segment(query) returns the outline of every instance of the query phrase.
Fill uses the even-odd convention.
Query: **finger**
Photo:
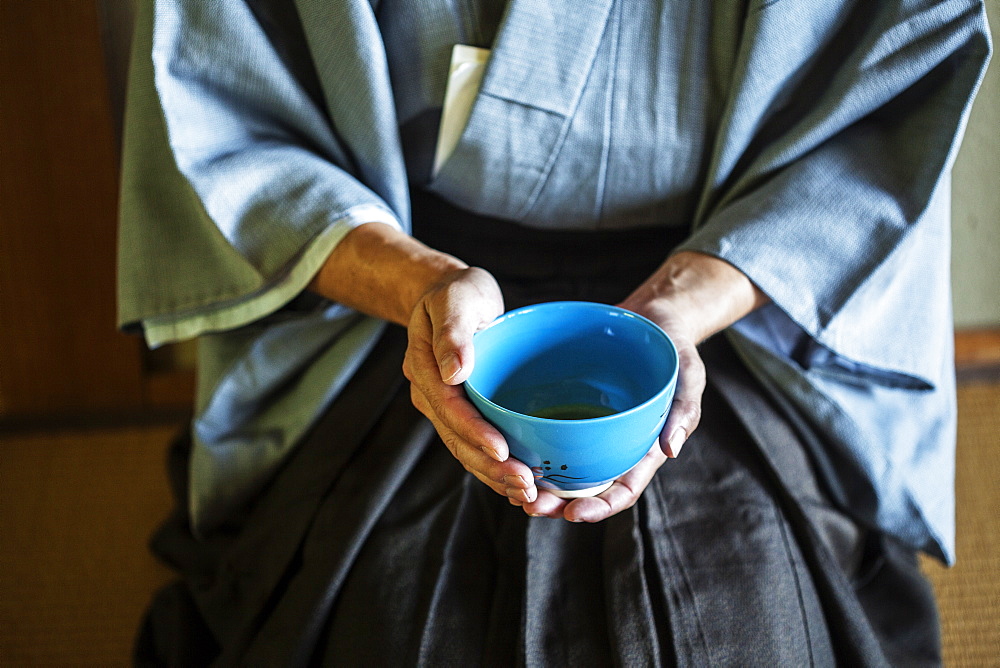
[[[495,450],[484,447],[473,441],[466,438],[450,426],[447,421],[442,419],[439,408],[425,395],[415,385],[411,385],[411,400],[415,407],[430,420],[446,445],[455,457],[464,464],[473,464],[483,457],[494,463],[502,463],[495,455]],[[473,466],[479,469],[484,469],[484,466]],[[502,436],[497,432],[498,437],[502,440]],[[491,429],[496,430],[486,423]]]
[[[509,478],[519,478],[518,474],[508,474],[502,475],[499,482],[491,477],[494,473],[487,471],[485,472],[472,466],[463,465],[474,477],[497,493],[508,498],[508,500],[516,501],[520,504],[534,502],[538,491],[533,486],[529,488],[523,488],[519,486],[510,486],[508,482]]]
[[[557,496],[543,488],[537,488],[537,497],[535,501],[531,503],[525,503],[522,507],[526,513],[533,517],[540,517],[561,518],[563,509],[567,505],[568,501]]]
[[[446,384],[441,381],[438,365],[427,342],[427,336],[430,331],[429,317],[425,314],[415,313],[408,330],[409,343],[404,360],[403,368],[404,374],[411,383],[416,386],[430,405],[430,413],[424,411],[426,416],[443,421],[465,440],[476,444],[498,461],[505,461],[509,455],[507,445],[501,434],[488,422],[481,415],[467,399],[464,390],[460,387]]]
[[[677,388],[668,418],[660,437],[660,447],[667,457],[674,458],[678,456],[683,445],[698,426],[701,416],[701,403],[706,383],[706,374],[704,365],[694,345],[686,342],[677,343],[679,367]]]
[[[537,495],[537,491],[535,488],[525,489],[514,487],[509,487],[505,489],[505,494],[509,499],[518,501],[520,504],[536,502]]]
[[[481,456],[478,460],[474,455],[471,461],[456,458],[466,471],[497,493],[503,496],[525,502],[529,500],[534,500],[536,493],[534,487],[526,489],[510,486],[505,479],[509,476],[517,477],[517,474],[506,473],[502,470],[497,470],[491,467],[503,466]],[[447,438],[443,436],[442,440],[448,443]]]
[[[509,457],[509,449],[505,440],[500,432],[482,416],[468,400],[462,388],[444,385],[437,381],[432,381],[428,387],[416,381],[411,384],[411,397],[416,407],[436,424],[440,423],[456,433],[463,441],[480,450],[498,462],[505,462]]]
[[[441,439],[454,457],[459,461],[466,470],[500,494],[526,502],[534,501],[537,494],[532,473],[528,467],[514,458],[510,458],[503,462],[499,462],[485,452],[462,439],[460,435],[436,418],[427,400],[411,385],[411,399],[417,409],[430,419]]]
[[[575,522],[594,522],[601,521],[633,506],[637,501],[657,471],[668,458],[655,443],[649,451],[635,467],[615,481],[609,489],[595,497],[574,499],[563,511],[564,519]]]

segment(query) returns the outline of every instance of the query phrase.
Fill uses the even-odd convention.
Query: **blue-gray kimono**
[[[512,0],[500,20],[501,2],[424,3],[407,0],[161,0],[142,18],[127,118],[120,255],[120,321],[142,326],[151,346],[199,336],[199,370],[190,502],[198,528],[209,530],[255,493],[362,362],[384,324],[335,304],[298,309],[297,298],[337,241],[356,225],[376,219],[409,230],[411,184],[421,184],[465,209],[534,227],[589,229],[682,226],[692,231],[683,248],[719,256],[742,270],[774,303],[732,326],[726,335],[761,384],[795,408],[828,442],[816,456],[837,501],[865,522],[945,559],[952,559],[955,411],[949,287],[949,169],[990,48],[979,0],[632,2],[605,0]],[[458,147],[432,180],[429,169],[452,46],[458,42],[493,48],[484,79]]]

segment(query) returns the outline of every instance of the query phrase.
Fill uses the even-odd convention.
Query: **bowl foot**
[[[540,488],[552,493],[558,497],[568,499],[596,496],[610,488],[614,481],[610,481],[594,487],[575,490],[565,490],[546,487],[540,487]]]

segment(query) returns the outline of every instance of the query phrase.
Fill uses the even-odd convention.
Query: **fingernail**
[[[499,452],[493,448],[488,446],[482,446],[482,451],[492,458],[499,462],[505,461],[505,459],[501,457]]]
[[[529,516],[532,517],[544,517],[544,515],[540,513],[530,513]]]
[[[457,354],[453,352],[447,354],[441,361],[439,364],[439,368],[443,381],[447,382],[454,378],[461,370],[461,365]]]
[[[577,518],[578,519],[569,519],[568,521],[572,522],[573,523],[580,523],[584,521],[585,520],[581,519]]]
[[[503,475],[503,482],[509,487],[518,487],[524,489],[528,488],[529,486],[526,480],[522,476],[514,474]]]
[[[507,496],[522,502],[529,503],[534,502],[527,490],[516,488],[507,488],[505,492]]]
[[[670,452],[668,456],[671,458],[676,458],[679,454],[687,438],[687,431],[682,427],[678,427],[668,441]]]

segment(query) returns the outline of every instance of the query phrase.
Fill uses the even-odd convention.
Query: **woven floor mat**
[[[177,427],[150,427],[127,429],[23,435],[0,440],[0,665],[126,665],[137,622],[153,591],[170,576],[146,551],[147,536],[168,511],[169,501],[163,466],[164,452]],[[959,392],[958,521],[958,564],[951,570],[925,559],[924,566],[939,595],[947,666],[1000,666],[1000,384],[963,385]]]
[[[959,418],[957,472],[957,565],[949,570],[926,558],[923,563],[925,572],[934,584],[940,607],[945,648],[945,665],[953,667],[1000,666],[1000,384],[970,384],[959,387]]]

